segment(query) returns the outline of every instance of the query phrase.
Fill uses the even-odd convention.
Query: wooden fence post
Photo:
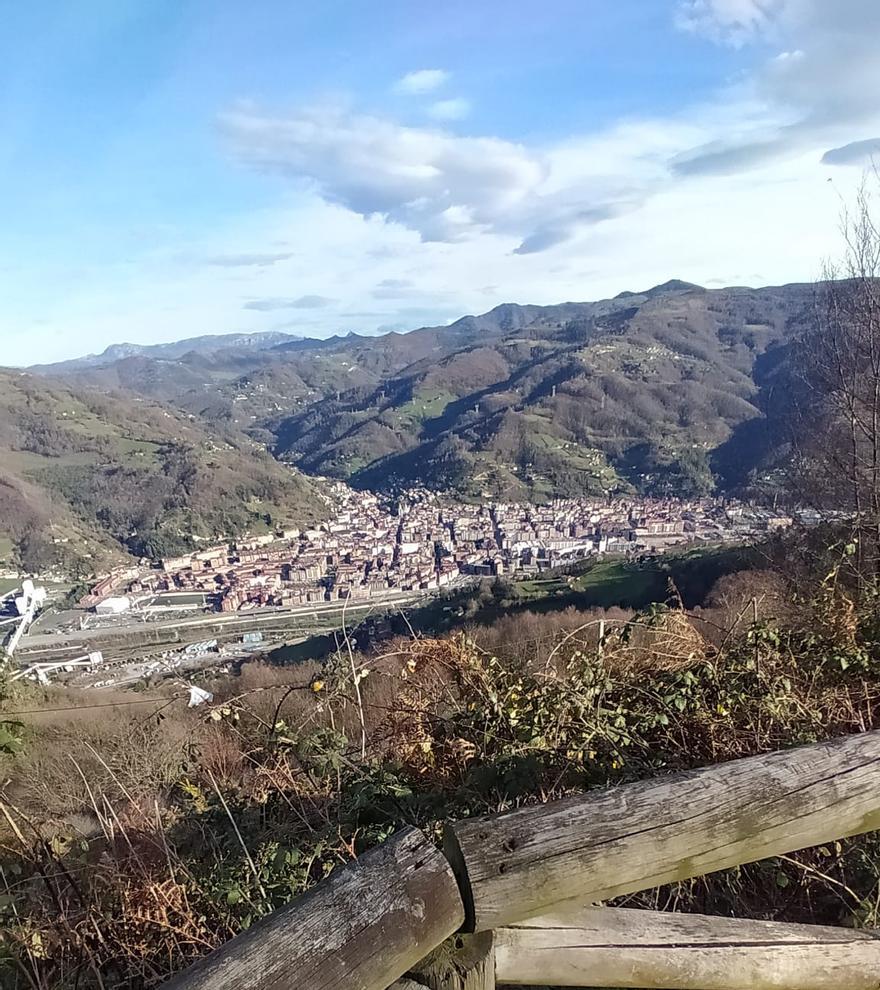
[[[439,947],[426,959],[415,967],[410,974],[419,986],[423,985],[430,990],[495,990],[495,958],[493,933],[487,932],[477,935],[457,935]]]
[[[445,829],[445,850],[459,879],[468,915],[467,930],[483,931],[508,925],[571,901],[582,904],[602,900],[880,828],[880,730],[823,743],[734,761],[692,772],[622,786],[483,819],[466,820]]]
[[[339,990],[384,990],[457,930],[465,917],[457,884],[448,863],[422,832],[408,827],[287,905],[272,913],[173,980],[164,990]]]
[[[651,987],[660,990],[875,990],[880,984],[880,933],[829,927],[622,909],[589,908],[531,919],[495,932],[497,978],[500,984],[621,988]]]

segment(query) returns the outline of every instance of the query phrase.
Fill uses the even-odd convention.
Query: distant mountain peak
[[[85,359],[86,360],[93,358],[110,361],[119,360],[124,358],[138,355],[145,349],[143,345],[139,345],[126,342],[108,346],[100,355],[92,355]]]
[[[665,293],[696,290],[705,291],[703,287],[697,284],[678,279],[672,279],[655,286],[645,292],[644,295],[651,297]]]

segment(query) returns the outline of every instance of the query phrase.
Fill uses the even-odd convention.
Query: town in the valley
[[[257,652],[303,642],[316,633],[349,628],[370,616],[408,608],[431,595],[483,579],[531,577],[584,559],[610,554],[639,557],[686,545],[712,545],[750,541],[798,522],[809,524],[819,520],[807,510],[785,514],[772,508],[721,498],[692,499],[629,497],[557,499],[545,504],[492,502],[473,504],[415,488],[392,498],[334,483],[325,485],[326,519],[314,528],[272,533],[201,549],[186,555],[119,568],[103,577],[73,609],[47,603],[46,591],[29,580],[0,603],[0,631],[8,657],[15,655],[20,675],[94,687],[120,686],[155,677],[181,677],[196,670],[241,662]]]
[[[217,611],[229,613],[264,607],[294,607],[333,601],[379,599],[400,592],[433,592],[469,578],[541,572],[594,554],[659,552],[686,543],[718,543],[750,539],[790,525],[794,518],[772,509],[719,498],[692,499],[610,498],[557,499],[542,505],[496,502],[473,504],[455,500],[416,488],[392,499],[337,483],[327,487],[327,521],[310,529],[285,531],[203,549],[146,566],[116,570],[100,581],[80,604],[101,613],[121,613],[138,604],[189,592]]]

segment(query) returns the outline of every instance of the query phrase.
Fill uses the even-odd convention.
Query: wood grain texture
[[[468,911],[467,929],[478,931],[500,927],[546,911],[566,901],[581,903],[606,899],[880,828],[880,732],[875,731],[806,747],[743,759],[701,770],[638,783],[486,818],[462,822],[446,828],[445,851],[459,878]]]
[[[488,932],[475,935],[459,935],[440,946],[426,959],[416,966],[411,974],[419,984],[423,984],[430,990],[495,990],[495,962],[493,933]]]
[[[621,909],[589,908],[569,913],[544,916],[496,932],[497,982],[510,984],[621,988],[665,988],[669,990],[878,990],[880,986],[880,938],[876,932]]]
[[[265,918],[166,985],[168,990],[384,990],[459,928],[465,915],[455,879],[447,862],[422,832],[411,828],[398,833],[380,847],[370,851],[299,898]]]

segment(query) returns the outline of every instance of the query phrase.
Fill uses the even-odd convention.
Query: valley
[[[739,990],[880,990],[880,136],[880,3],[863,0],[625,0],[616,4],[88,3],[12,5],[4,13],[0,361],[0,990],[560,990],[561,986]]]
[[[191,629],[187,642],[235,639],[242,631],[271,630],[267,648],[341,626],[335,603],[352,612],[378,610],[486,579],[512,579],[522,599],[547,597],[543,575],[606,554],[630,559],[679,547],[749,542],[797,522],[814,524],[819,515],[793,510],[778,463],[785,457],[787,347],[807,319],[813,286],[709,290],[676,280],[599,302],[536,306],[508,305],[443,326],[367,338],[350,335],[315,341],[286,334],[207,336],[149,348],[124,345],[60,365],[2,372],[0,560],[10,588],[22,573],[67,583],[73,608],[102,611],[112,602],[124,615],[77,620],[82,629],[32,629],[22,648],[22,659],[50,659],[77,648],[103,650],[114,663],[177,650],[178,629]],[[162,596],[193,597],[182,612],[169,609]]]
[[[778,495],[785,486],[778,467],[786,456],[787,343],[809,318],[812,285],[711,290],[674,281],[600,302],[536,306],[507,305],[448,325],[374,337],[344,336],[318,340],[279,334],[208,337],[144,348],[123,345],[84,359],[2,374],[0,565],[12,579],[20,571],[75,578],[95,574],[132,556],[154,559],[228,539],[316,521],[321,516],[320,477],[391,495],[416,485],[467,500],[547,501],[551,499],[627,495],[692,498],[715,494]]]

